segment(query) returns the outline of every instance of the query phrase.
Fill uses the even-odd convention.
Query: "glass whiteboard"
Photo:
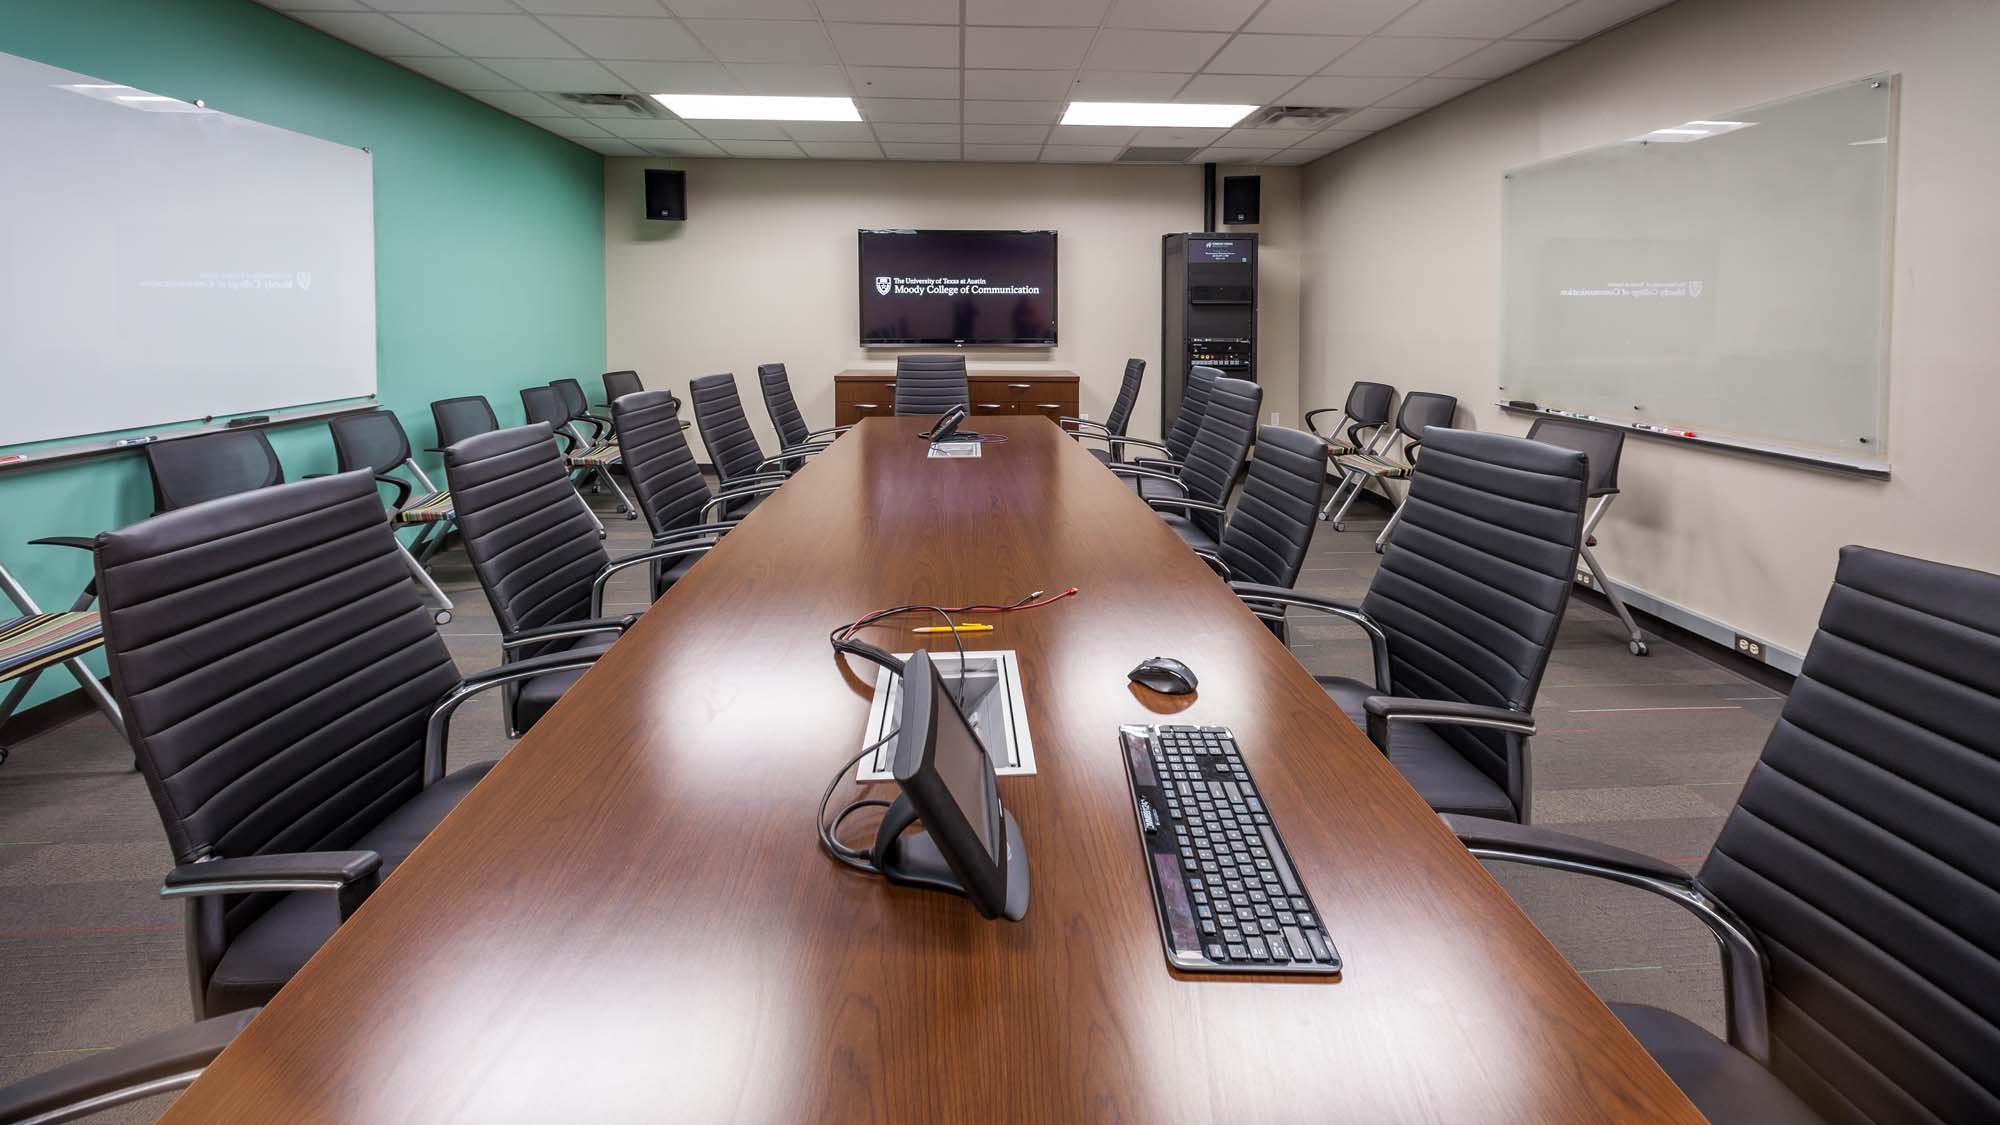
[[[1665,127],[1647,135],[1514,169],[1504,176],[1502,399],[1642,424],[1727,434],[1868,458],[1884,458],[1895,82],[1879,76],[1792,99]]]

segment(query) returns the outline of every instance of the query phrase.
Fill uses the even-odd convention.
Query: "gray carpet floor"
[[[179,908],[156,895],[171,856],[153,804],[118,735],[94,714],[19,744],[0,777],[0,1084],[189,1019]],[[1655,638],[1649,658],[1631,656],[1615,617],[1579,601],[1569,611],[1536,708],[1542,732],[1535,740],[1535,822],[1663,857],[1693,869],[1710,847],[1783,703],[1782,696],[1680,645]],[[1494,873],[1605,998],[1664,1006],[1721,1032],[1721,992],[1715,944],[1692,918],[1642,892],[1548,872],[1496,867]],[[1365,509],[1340,533],[1321,523],[1299,587],[1313,593],[1355,601],[1364,593],[1378,560],[1371,547],[1380,515]],[[441,629],[459,666],[469,671],[498,663],[497,628],[460,551],[434,559],[433,571],[458,604],[454,620]],[[1292,629],[1294,651],[1312,672],[1369,677],[1368,645],[1358,632],[1336,623],[1299,619]],[[451,743],[453,767],[499,756],[508,744],[490,696],[461,711]],[[607,610],[632,612],[646,605],[642,567],[615,580]],[[614,554],[645,545],[643,525],[618,518],[600,496]],[[166,1104],[156,1098],[97,1120],[151,1121]]]

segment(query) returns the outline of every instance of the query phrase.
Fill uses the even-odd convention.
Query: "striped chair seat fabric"
[[[425,523],[452,520],[454,513],[451,491],[447,489],[434,492],[415,498],[397,511],[397,519],[404,523]]]
[[[1413,471],[1413,466],[1395,461],[1380,455],[1369,453],[1348,453],[1337,456],[1336,462],[1343,470],[1360,473],[1366,476],[1381,478],[1405,478]]]
[[[12,679],[68,660],[102,644],[102,625],[97,611],[86,610],[34,614],[0,622],[0,679]]]
[[[622,463],[622,455],[616,440],[597,443],[586,449],[567,455],[567,463],[573,466],[588,466],[599,467]]]

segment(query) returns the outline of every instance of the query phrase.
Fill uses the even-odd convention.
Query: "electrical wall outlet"
[[[1741,634],[1736,634],[1734,638],[1735,648],[1740,654],[1761,662],[1765,661],[1765,646],[1759,641]]]
[[[1593,588],[1593,575],[1586,569],[1577,571],[1575,575],[1575,582],[1580,585],[1586,588]]]
[[[1270,417],[1270,424],[1275,427],[1281,425],[1281,413],[1276,410],[1272,410]]]

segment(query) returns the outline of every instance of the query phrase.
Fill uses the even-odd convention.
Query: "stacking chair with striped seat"
[[[636,518],[636,509],[610,472],[612,466],[622,465],[622,454],[611,419],[591,413],[586,396],[578,379],[566,378],[549,382],[568,414],[567,429],[584,443],[567,457],[571,466],[585,471],[587,480],[608,485],[618,500],[620,509],[629,519]]]
[[[643,383],[636,371],[630,370],[604,372],[601,378],[605,396],[604,402],[598,405],[603,409],[609,410],[619,397],[645,390]]]
[[[0,701],[0,728],[8,720],[43,671],[60,666],[72,676],[95,707],[122,733],[122,715],[107,691],[81,658],[103,644],[100,615],[89,607],[94,600],[94,584],[87,586],[68,611],[43,612],[6,568],[0,566],[0,591],[11,601],[18,616],[0,616],[0,683],[12,682],[4,701]],[[0,762],[5,762],[9,748],[0,743]],[[73,542],[36,540],[57,545],[79,545]]]
[[[1344,530],[1344,516],[1369,482],[1375,481],[1387,495],[1386,481],[1408,478],[1413,472],[1425,430],[1430,427],[1449,428],[1456,410],[1456,397],[1428,392],[1413,392],[1405,397],[1389,437],[1374,450],[1347,453],[1335,457],[1335,465],[1343,475],[1320,513],[1322,519],[1331,518],[1336,530]],[[1377,545],[1378,552],[1397,520],[1393,513]]]
[[[1330,456],[1339,456],[1373,450],[1381,439],[1391,432],[1388,426],[1395,393],[1394,387],[1383,383],[1357,381],[1352,386],[1342,407],[1317,409],[1307,412],[1304,417],[1307,427],[1326,442]],[[1321,429],[1315,418],[1330,414],[1338,415],[1330,433]]]
[[[589,449],[592,443],[571,426],[568,411],[559,392],[553,386],[536,386],[521,389],[519,393],[523,406],[525,421],[530,425],[541,423],[549,426],[561,452],[567,477],[580,492],[594,470],[588,465],[572,460],[576,455]],[[628,519],[636,519],[636,510],[626,502],[622,490],[618,495],[621,507]],[[604,532],[599,519],[600,536]],[[593,510],[591,519],[598,520]]]
[[[424,565],[445,540],[453,526],[453,505],[449,489],[439,489],[415,461],[406,433],[395,414],[386,409],[334,418],[329,423],[338,472],[368,470],[378,482],[397,490],[388,507],[392,525],[419,528],[416,538],[408,544],[397,542],[409,558],[413,575],[424,589],[438,624],[451,621],[452,602],[427,572]],[[416,479],[417,487],[392,473],[399,468],[407,469]]]
[[[437,445],[427,451],[441,454],[445,449],[466,438],[499,429],[497,418],[488,400],[482,395],[470,395],[433,401],[430,406],[435,428]]]

